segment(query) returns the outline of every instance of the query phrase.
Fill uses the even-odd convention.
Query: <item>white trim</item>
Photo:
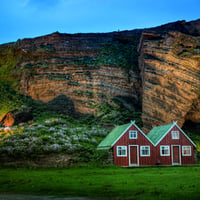
[[[184,133],[184,132],[176,123],[176,127],[181,131],[179,132],[182,132],[185,137],[191,142],[194,147],[196,147],[196,146],[192,140],[188,137],[186,133]]]
[[[179,140],[180,138],[180,132],[178,131],[171,131],[171,138],[174,140]],[[176,138],[176,136],[177,136],[177,137]]]
[[[138,137],[138,131],[136,130],[129,130],[129,139],[137,139]],[[134,135],[135,133],[135,137],[131,137],[133,133]]]
[[[192,150],[191,146],[185,145],[183,146],[182,147],[182,156],[192,156]],[[184,154],[184,150],[185,146],[187,149],[189,147],[190,150],[190,154]]]
[[[180,145],[171,145],[171,155],[172,161],[172,165],[181,165],[181,154]],[[179,148],[179,163],[174,163],[173,160],[173,148],[174,146],[178,146]]]
[[[163,139],[170,131],[175,125],[179,130],[182,134],[183,133],[184,136],[191,142],[194,147],[196,147],[196,145],[194,143],[184,132],[177,124],[177,122],[173,122],[172,126],[170,127],[168,131],[166,131],[166,132],[154,146],[157,146]]]
[[[170,146],[168,145],[161,145],[160,148],[160,156],[170,156]],[[162,147],[166,147],[165,148],[167,147],[168,151],[168,154],[163,154],[162,151]]]
[[[154,146],[153,142],[149,139],[145,133],[143,133],[143,132],[135,123],[135,121],[131,121],[132,125],[133,125],[137,128],[135,129],[138,129],[139,132],[142,133],[143,136]]]
[[[150,156],[150,146],[148,145],[142,145],[144,146],[140,146],[140,156],[143,157],[149,157]],[[147,155],[143,154],[142,153],[142,148],[144,147],[148,147],[148,151],[149,153]]]
[[[127,157],[127,146],[121,145],[119,146],[117,146],[116,149],[117,153],[117,157]],[[125,153],[125,155],[119,155],[118,152],[119,149],[118,148],[122,147],[120,148],[124,147]]]
[[[113,147],[116,142],[123,136],[132,125],[132,123],[130,123],[130,125],[125,129],[126,130],[121,133],[123,134],[119,134],[121,135],[112,143],[111,147]]]
[[[129,145],[129,166],[139,166],[139,150],[138,145]],[[132,164],[131,161],[131,156],[130,158],[131,154],[130,147],[133,146],[137,147],[137,163],[136,164]]]
[[[134,125],[137,130],[150,142],[153,146],[157,146],[155,145],[154,145],[152,141],[148,138],[146,134],[144,133],[143,132],[135,123],[135,121],[131,121],[130,125],[125,129],[126,130],[121,133],[123,134],[119,134],[121,135],[112,143],[111,147],[113,147],[116,142],[125,134],[132,125]]]
[[[170,131],[174,125],[173,125],[169,128],[168,132],[167,130],[166,132],[155,145],[156,147],[163,139]]]

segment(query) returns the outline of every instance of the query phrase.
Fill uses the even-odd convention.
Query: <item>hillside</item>
[[[177,120],[181,127],[185,121],[190,121],[197,124],[200,123],[200,20],[190,22],[180,21],[149,29],[107,33],[75,34],[63,34],[56,32],[52,34],[31,39],[25,39],[12,43],[0,45],[0,81],[1,85],[0,96],[1,96],[0,117],[10,110],[15,109],[28,102],[26,97],[41,101],[51,110],[72,116],[76,116],[82,114],[91,114],[111,119],[119,119],[114,122],[120,124],[120,114],[127,121],[134,117],[134,112],[143,121],[143,128],[146,132],[154,125],[169,123],[173,120]]]

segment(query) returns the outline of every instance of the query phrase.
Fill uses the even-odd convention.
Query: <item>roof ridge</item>
[[[164,136],[173,125],[174,124],[165,124],[167,125],[155,126],[147,135],[147,137],[151,140],[154,145],[156,145],[159,140]]]

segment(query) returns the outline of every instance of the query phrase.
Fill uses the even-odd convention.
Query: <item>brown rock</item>
[[[0,120],[0,125],[6,126],[10,126],[17,125],[21,123],[29,121],[33,119],[32,111],[31,108],[25,108],[21,110],[13,110],[6,113]]]
[[[6,58],[7,48],[16,50],[10,52],[10,57],[14,57],[17,64],[13,70],[13,77],[17,76],[20,82],[18,85],[21,93],[46,103],[53,109],[60,113],[60,109],[55,102],[63,103],[58,97],[64,97],[69,100],[64,103],[64,110],[67,114],[75,112],[98,114],[98,106],[104,103],[108,103],[112,104],[111,99],[115,97],[128,97],[126,102],[120,101],[128,108],[130,104],[128,101],[133,102],[135,107],[131,112],[136,111],[142,112],[142,118],[145,131],[148,131],[152,125],[158,125],[170,123],[174,120],[181,126],[187,120],[191,120],[199,123],[200,80],[199,76],[200,72],[200,20],[190,22],[180,21],[149,29],[97,34],[61,34],[57,32],[52,34],[31,39],[20,40],[15,43],[0,46],[2,54]],[[139,52],[139,68],[137,62]],[[142,105],[141,109],[138,105]],[[70,104],[72,107],[70,111]]]
[[[199,76],[200,72],[200,38],[178,32],[169,32],[161,35],[163,37],[158,39],[158,33],[155,32],[148,35],[146,33],[140,45],[140,67],[142,74],[143,95],[142,100],[142,117],[144,126],[144,130],[146,132],[152,128],[152,125],[159,125],[169,123],[176,120],[181,127],[186,119],[200,124],[199,111],[200,95],[200,80]]]

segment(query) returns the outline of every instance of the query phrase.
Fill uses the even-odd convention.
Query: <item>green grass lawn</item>
[[[0,169],[0,193],[6,193],[43,195],[86,196],[94,198],[107,199],[113,198],[116,199],[188,199],[200,199],[200,166],[193,166],[191,167],[169,167],[135,168],[121,168],[115,167],[99,168],[85,167],[61,169],[54,169],[50,168],[46,169],[32,169],[20,168],[16,169],[12,168],[7,169],[3,168]]]

